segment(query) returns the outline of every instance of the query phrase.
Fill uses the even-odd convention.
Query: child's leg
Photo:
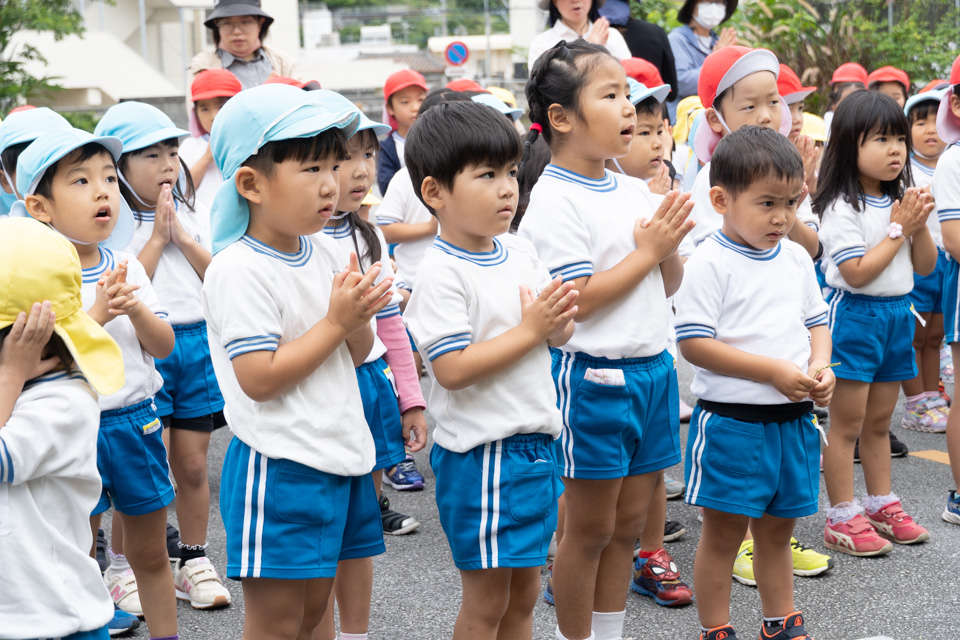
[[[754,573],[761,599],[763,614],[767,618],[784,617],[795,611],[793,596],[793,563],[790,542],[797,520],[790,518],[779,518],[765,514],[762,518],[749,520],[754,536]]]
[[[512,568],[508,607],[500,622],[497,638],[501,640],[525,639],[532,638],[533,632],[533,612],[539,595],[540,577],[540,567]]]
[[[925,375],[924,364],[924,358],[929,358],[926,354],[925,347],[927,340],[928,327],[930,326],[930,313],[920,313],[926,325],[922,324],[919,319],[915,319],[915,327],[913,345],[919,374],[914,378],[902,381],[902,386],[904,394],[907,398],[915,397],[924,393],[927,389],[926,385],[927,379]],[[936,361],[937,365],[937,372],[939,372],[939,343]]]
[[[124,555],[124,531],[123,522],[118,511],[114,508],[111,518],[111,533],[110,550],[117,555]],[[167,534],[164,530],[164,536]]]
[[[137,579],[140,599],[146,621],[152,637],[173,636],[177,634],[177,618],[174,585],[166,545],[166,509],[159,509],[143,515],[119,514],[118,520],[123,522],[123,551]],[[114,531],[114,541],[119,538]]]
[[[891,493],[891,467],[889,431],[891,417],[896,406],[899,385],[895,382],[876,382],[870,384],[864,421],[860,437],[859,453],[864,474],[867,494],[873,496],[885,496]]]
[[[177,516],[182,544],[186,546],[206,545],[210,498],[207,457],[211,434],[208,432],[174,428],[170,430],[170,445],[169,462],[178,490],[176,504]]]
[[[927,321],[925,340],[918,355],[918,368],[922,379],[923,391],[928,392],[938,392],[940,379],[940,351],[944,336],[943,313],[932,313]]]
[[[301,627],[308,617],[313,618],[314,627],[326,608],[327,599],[332,591],[333,578],[322,578],[310,580],[295,580],[260,578],[246,578],[241,581],[244,597],[244,606],[245,610],[243,640],[293,640],[301,637]]]
[[[90,552],[90,556],[96,560],[96,547],[98,535],[98,531],[100,527],[102,514],[90,515],[90,523],[92,534],[92,540],[93,540]]]
[[[842,503],[850,502],[854,499],[853,476],[853,450],[862,429],[867,409],[867,401],[870,387],[868,383],[837,378],[836,386],[829,410],[830,416],[829,443],[823,453],[823,473],[830,504],[835,506]],[[861,445],[861,460],[864,453]]]
[[[497,569],[460,570],[462,586],[462,604],[454,627],[453,640],[496,640],[501,622],[508,610],[511,598],[511,578],[514,568],[495,568]],[[531,617],[536,595],[535,591],[534,602],[530,604]]]
[[[954,489],[960,491],[960,411],[954,410],[949,413],[946,436],[948,453],[951,463],[951,468],[955,484]],[[960,366],[960,341],[950,344],[954,362],[956,366]],[[954,386],[954,398],[957,398],[957,392],[960,387],[960,380],[955,379]]]
[[[729,615],[731,583],[730,575],[735,559],[749,522],[748,516],[722,512],[704,507],[702,533],[697,549],[694,566],[694,586],[698,595],[697,600],[697,610],[702,627],[710,629],[728,624],[730,619]]]
[[[640,547],[642,551],[653,552],[663,546],[664,523],[666,519],[666,505],[667,501],[664,480],[664,471],[656,472],[657,479],[652,498],[646,511],[646,517],[640,537]]]
[[[373,566],[372,557],[344,560],[339,562],[334,590],[339,608],[341,633],[358,634],[364,634],[368,632],[373,580]],[[323,620],[329,618],[332,624],[333,612],[329,606]]]

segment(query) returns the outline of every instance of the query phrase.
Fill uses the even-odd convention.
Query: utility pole
[[[486,41],[485,62],[485,74],[488,84],[492,76],[491,69],[492,64],[491,55],[491,26],[489,8],[489,0],[484,0],[484,16]]]
[[[441,28],[441,36],[448,36],[448,28],[447,5],[447,0],[441,0],[440,4],[441,6],[442,17]],[[960,2],[960,0],[956,1]]]

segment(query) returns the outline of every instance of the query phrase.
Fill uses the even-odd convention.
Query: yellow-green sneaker
[[[790,542],[793,562],[793,574],[799,576],[814,576],[825,572],[834,567],[834,561],[830,556],[816,552],[816,551],[798,542],[796,538],[791,538]]]
[[[756,581],[754,577],[753,562],[753,539],[742,541],[733,568],[733,578],[745,585],[752,586],[756,586]]]

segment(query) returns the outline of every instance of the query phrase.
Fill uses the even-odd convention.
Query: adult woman
[[[263,46],[263,42],[274,19],[261,9],[260,0],[217,0],[215,7],[204,23],[212,31],[216,50],[198,53],[191,62],[189,70],[195,75],[204,70],[226,68],[239,79],[244,89],[261,85],[271,76],[297,77],[294,60],[286,54]]]
[[[605,0],[538,0],[538,6],[541,10],[548,11],[550,28],[534,37],[530,44],[528,54],[528,69],[532,69],[535,62],[541,54],[562,40],[569,42],[582,37],[586,41],[606,47],[616,59],[625,59],[631,57],[630,51],[620,32],[615,29],[610,29],[609,21],[599,15],[598,9],[603,5]]]
[[[697,95],[697,84],[701,67],[709,54],[723,47],[737,43],[737,35],[735,30],[729,27],[722,30],[718,35],[715,30],[721,24],[729,19],[736,9],[739,0],[686,0],[676,16],[681,26],[671,31],[668,37],[674,56],[678,81],[678,90],[676,100],[669,105],[673,119],[677,102],[688,96]]]

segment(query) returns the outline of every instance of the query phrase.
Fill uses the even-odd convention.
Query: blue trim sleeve
[[[695,338],[714,338],[716,334],[715,328],[701,324],[690,323],[679,325],[675,327],[676,334],[676,338],[678,342],[684,339]]]
[[[377,221],[378,226],[384,226],[396,223],[402,222],[402,218],[390,218],[385,215],[378,212]]]
[[[12,458],[4,441],[0,438],[0,447],[2,447],[2,455],[0,455],[0,482],[12,483],[14,480],[14,471]]]
[[[399,304],[390,304],[376,314],[376,319],[383,319],[399,315],[401,314]]]
[[[461,350],[467,348],[471,343],[471,335],[468,333],[460,333],[442,338],[436,341],[426,349],[427,357],[431,361],[442,355],[451,351]]]
[[[586,277],[592,276],[594,272],[592,263],[588,261],[583,261],[566,265],[550,270],[550,275],[555,278],[558,274],[565,281],[587,276]]]
[[[823,325],[827,325],[827,319],[828,313],[824,312],[820,314],[809,319],[805,320],[805,326],[809,329],[814,327]]]
[[[960,209],[955,208],[951,209],[943,209],[938,211],[937,214],[940,221],[943,221],[960,219]]]
[[[228,356],[231,360],[238,356],[249,352],[258,351],[276,351],[278,347],[280,336],[276,334],[269,334],[267,335],[254,336],[247,338],[241,338],[232,341],[225,346]]]
[[[852,247],[838,251],[832,255],[832,259],[837,266],[848,260],[862,257],[866,252],[864,246],[859,246],[855,247]]]

